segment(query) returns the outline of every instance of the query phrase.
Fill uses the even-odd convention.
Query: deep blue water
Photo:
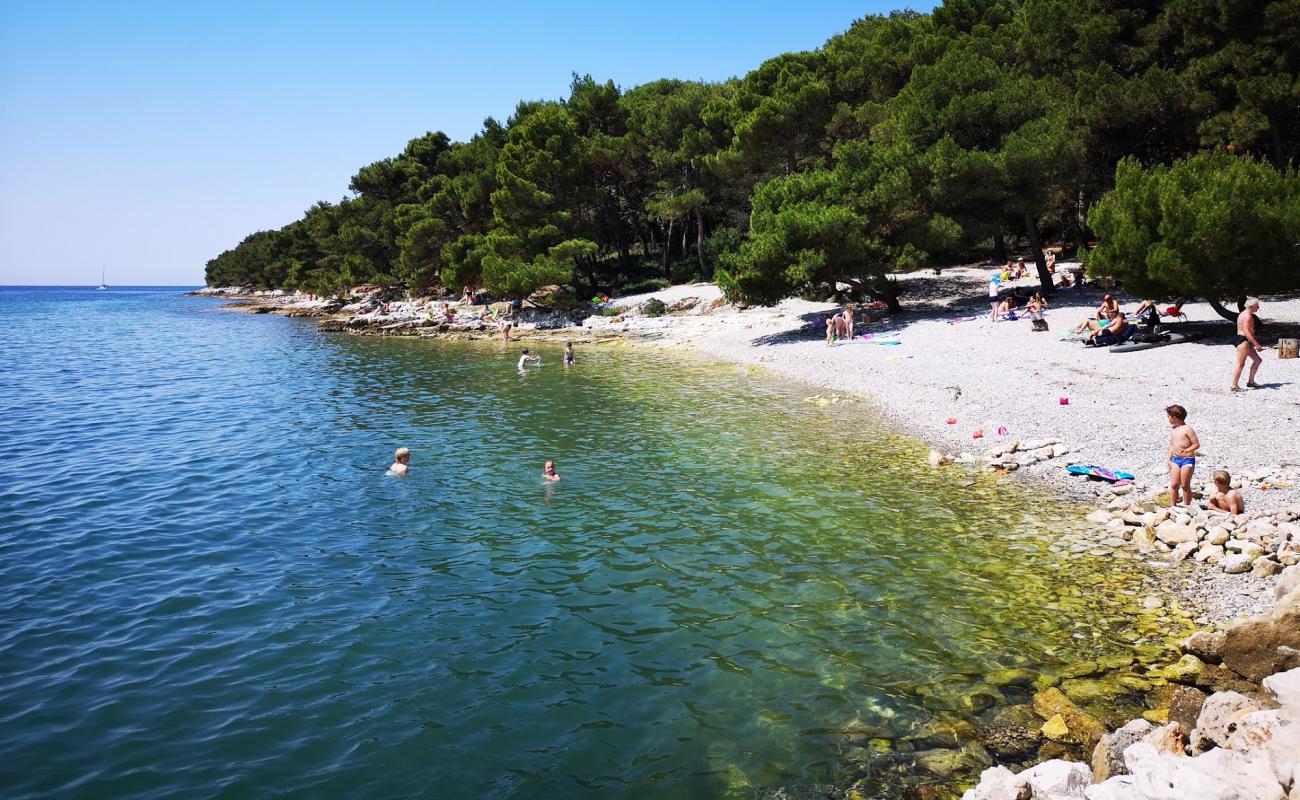
[[[0,289],[0,795],[7,797],[710,797],[843,779],[854,731],[894,740],[936,717],[963,713],[961,700],[995,666],[1047,668],[1097,649],[1095,627],[1115,625],[1096,597],[1045,565],[1041,526],[1021,525],[1024,499],[916,467],[924,451],[891,434],[857,406],[814,407],[801,391],[736,368],[620,347],[580,348],[577,367],[561,368],[555,348],[543,347],[543,367],[520,376],[515,347],[323,335],[308,321],[218,311],[218,301],[180,296],[178,289]],[[409,478],[384,475],[397,445],[414,449]],[[544,459],[556,459],[563,481],[545,486],[538,476]]]

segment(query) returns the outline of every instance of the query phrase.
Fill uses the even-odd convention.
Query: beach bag
[[[1044,318],[1039,317],[1032,319],[1032,330],[1035,332],[1042,332],[1050,330],[1047,322]]]

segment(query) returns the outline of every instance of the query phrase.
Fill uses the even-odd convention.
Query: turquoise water
[[[852,403],[819,408],[801,390],[738,368],[621,347],[579,348],[576,368],[561,368],[556,348],[543,347],[543,367],[519,374],[516,347],[324,335],[307,321],[224,312],[173,290],[0,290],[0,566],[0,753],[0,789],[6,797],[713,797],[852,779],[845,757],[866,740],[900,741],[929,721],[964,714],[989,669],[1010,665],[1045,670],[1096,653],[1127,611],[1107,605],[1118,577],[1057,568],[1043,546],[1049,505],[952,472],[917,468],[925,453]],[[397,445],[414,450],[408,478],[384,475]],[[539,480],[543,460],[556,459],[561,483]]]

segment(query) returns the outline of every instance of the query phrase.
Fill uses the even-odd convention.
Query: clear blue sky
[[[0,1],[0,284],[87,284],[97,282],[102,262],[112,284],[201,284],[205,261],[256,230],[282,227],[318,200],[339,200],[357,167],[398,153],[408,140],[434,129],[461,140],[473,136],[488,115],[505,121],[519,99],[564,97],[573,71],[628,87],[663,77],[716,80],[742,74],[780,52],[814,48],[864,15],[907,5],[929,11],[934,2],[897,0],[770,2],[656,0],[652,2],[277,2],[116,2]]]

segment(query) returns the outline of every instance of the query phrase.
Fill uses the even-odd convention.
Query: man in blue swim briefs
[[[1195,466],[1195,457],[1199,449],[1199,440],[1193,428],[1186,423],[1187,411],[1180,405],[1174,404],[1166,408],[1167,417],[1172,429],[1170,444],[1168,452],[1170,479],[1171,507],[1179,505],[1180,490],[1186,505],[1193,504],[1191,481]]]

